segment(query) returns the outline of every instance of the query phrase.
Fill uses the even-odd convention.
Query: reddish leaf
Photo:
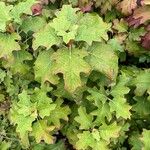
[[[127,21],[130,27],[131,26],[138,27],[140,25],[140,21],[142,17],[138,18],[139,19],[134,19],[133,16],[131,16],[127,18]]]
[[[145,35],[142,39],[141,42],[142,42],[142,46],[145,48],[150,50],[150,31],[146,34]]]
[[[92,8],[93,3],[91,2],[89,3],[84,6],[83,6],[80,8],[82,12],[89,12],[93,9]]]
[[[143,24],[147,21],[150,20],[150,6],[144,6],[142,7],[141,7],[135,10],[132,16],[130,16],[127,20],[129,24],[129,26],[132,26],[137,27],[142,24]]]
[[[31,8],[33,16],[34,15],[40,15],[42,12],[42,4],[38,3],[34,4]]]

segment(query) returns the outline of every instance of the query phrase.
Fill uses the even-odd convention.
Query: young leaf
[[[23,20],[21,27],[22,30],[26,33],[30,31],[35,32],[37,32],[46,25],[46,21],[45,18],[44,18],[37,16],[35,17],[29,17]]]
[[[129,118],[130,120],[131,112],[130,114],[131,106],[127,103],[125,98],[121,97],[117,96],[119,97],[116,96],[112,101],[111,100],[109,104],[110,106],[110,111],[113,112],[115,111],[116,112],[116,116],[117,118],[122,117],[125,119]]]
[[[100,137],[105,140],[109,142],[110,142],[111,137],[112,138],[116,138],[119,137],[119,133],[121,129],[121,127],[116,124],[116,122],[113,123],[109,125],[105,124],[102,125],[102,127],[101,125],[99,129]]]
[[[136,77],[132,80],[130,84],[134,86],[136,86],[136,88],[134,92],[135,92],[136,96],[142,96],[146,91],[150,89],[150,71],[148,68],[147,70],[145,69],[146,70],[141,70],[137,76],[138,77]]]
[[[89,48],[90,52],[90,56],[88,60],[89,60],[89,62],[93,69],[94,70],[98,71],[106,75],[109,79],[114,80],[115,80],[118,72],[118,58],[117,56],[112,49],[110,45],[107,45],[103,43],[95,43]]]
[[[4,2],[0,2],[0,31],[5,32],[6,30],[6,26],[7,22],[11,20],[12,18],[10,14],[10,10],[12,9],[12,5],[6,6]]]
[[[44,118],[45,116],[49,116],[51,112],[55,109],[56,105],[57,104],[53,104],[51,98],[50,99],[47,95],[47,92],[45,90],[36,88],[32,97],[32,101],[33,100],[37,103],[37,107],[36,105],[38,113],[41,118]]]
[[[35,138],[37,143],[41,143],[39,142],[44,141],[46,142],[44,143],[51,144],[55,141],[52,140],[54,139],[52,135],[49,133],[54,130],[55,127],[53,126],[49,126],[47,125],[47,121],[45,120],[39,120],[33,124],[33,129],[32,134],[33,134]]]
[[[56,76],[52,73],[53,71],[53,66],[54,62],[52,61],[51,57],[53,53],[53,51],[52,50],[48,50],[46,51],[41,51],[38,56],[34,64],[34,70],[35,76],[35,80],[42,83],[42,84],[46,81],[48,81],[54,84],[57,84],[58,82],[58,77]]]
[[[89,114],[86,113],[86,109],[87,108],[80,106],[78,110],[78,114],[80,115],[75,117],[75,121],[77,121],[80,125],[80,129],[88,129],[92,127],[92,123],[93,117]]]
[[[55,74],[60,73],[64,74],[63,75],[64,80],[65,84],[65,89],[71,93],[73,93],[77,88],[81,86],[81,82],[80,75],[81,72],[84,73],[88,74],[90,71],[90,66],[85,62],[83,58],[89,54],[85,51],[81,49],[69,49],[63,48],[65,49],[60,49],[56,52],[53,54],[52,59],[55,60],[54,72]]]
[[[105,123],[105,121],[106,117],[108,121],[110,121],[112,117],[110,110],[110,107],[108,103],[107,102],[101,105],[101,107],[99,106],[100,107],[90,113],[91,115],[96,116],[96,118],[93,123],[95,125],[102,125],[100,124]]]
[[[35,39],[33,41],[33,49],[36,50],[39,46],[43,46],[47,48],[47,49],[52,48],[50,47],[56,44],[57,46],[60,42],[60,40],[57,36],[54,29],[49,25],[51,24],[48,24],[42,28],[37,32],[33,34],[33,35]]]
[[[24,62],[27,60],[32,60],[32,55],[28,52],[24,50],[19,50],[21,51],[14,51],[13,54],[12,58],[11,58],[5,62],[4,63],[3,65],[7,68],[11,68],[9,69],[11,70],[13,74],[19,73],[24,74],[28,73],[28,72],[30,69],[29,65],[28,65]]]
[[[12,10],[11,11],[11,15],[14,19],[14,21],[21,24],[22,19],[21,21],[21,15],[24,14],[32,15],[31,6],[36,3],[38,2],[35,0],[26,0],[22,2],[21,2],[14,6]]]
[[[75,8],[72,8],[71,5],[63,5],[62,9],[61,10],[61,11],[56,12],[56,17],[58,18],[54,18],[52,22],[51,24],[50,22],[50,26],[54,28],[58,36],[62,36],[63,37],[63,41],[67,44],[71,39],[75,39],[75,37],[77,30],[78,26],[76,24],[78,20],[78,16],[76,12],[79,9]],[[61,22],[61,26],[60,24]]]
[[[31,131],[32,131],[32,123],[37,117],[37,111],[35,105],[35,104],[30,101],[30,96],[26,94],[28,93],[25,91],[22,92],[22,93],[18,95],[19,101],[18,103],[14,103],[10,111],[10,119],[11,123],[14,123],[12,124],[17,125],[16,132],[18,132],[20,136],[21,140],[22,143],[25,148],[29,147],[28,132]]]
[[[134,99],[136,102],[133,106],[132,110],[136,112],[140,117],[144,117],[149,115],[150,113],[150,100],[149,100],[145,97],[134,97]]]
[[[76,144],[76,148],[80,150],[86,150],[90,148],[92,148],[92,150],[108,150],[108,146],[107,148],[108,143],[105,141],[99,138],[101,137],[98,135],[99,133],[94,131],[94,129],[92,133],[91,133],[88,131],[84,131],[81,133],[77,134],[78,139],[79,139]]]
[[[0,45],[1,49],[0,54],[0,58],[4,57],[5,58],[6,58],[12,55],[12,51],[15,50],[19,50],[21,49],[19,43],[15,40],[20,40],[20,36],[16,33],[10,34],[6,34],[0,33]]]
[[[141,140],[143,144],[143,145],[142,149],[147,150],[149,150],[150,148],[150,144],[149,146],[150,140],[150,130],[148,130],[144,129],[142,133],[142,137]]]
[[[101,39],[108,40],[107,30],[108,31],[110,30],[111,25],[104,22],[103,22],[102,18],[100,18],[97,14],[93,14],[87,13],[88,14],[84,14],[82,18],[79,21],[78,25],[79,25],[76,38],[75,40],[78,41],[84,41],[88,43],[90,45],[91,45],[93,41],[96,41],[99,42],[103,40]]]
[[[77,149],[81,150],[85,150],[89,147],[94,147],[95,145],[95,139],[92,137],[90,132],[88,131],[83,131],[83,133],[80,133],[77,135],[79,139],[77,143],[76,144]]]
[[[67,106],[61,106],[63,102],[61,99],[59,99],[54,103],[56,104],[56,108],[52,111],[51,112],[49,118],[48,116],[48,120],[54,124],[56,128],[60,128],[61,126],[60,120],[62,119],[63,120],[68,121],[68,116],[71,112],[70,108]]]

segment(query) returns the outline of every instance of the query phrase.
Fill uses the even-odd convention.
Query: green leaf
[[[0,83],[2,83],[3,82],[5,77],[6,77],[6,72],[1,69],[0,70]]]
[[[50,132],[54,130],[55,127],[53,126],[49,126],[47,125],[47,121],[45,120],[39,120],[33,124],[33,129],[32,134],[33,134],[35,138],[37,143],[41,143],[39,142],[43,141],[48,144],[51,144],[55,141],[53,141],[54,139]]]
[[[80,115],[75,117],[75,121],[77,121],[80,125],[80,129],[88,129],[92,127],[92,123],[93,117],[89,114],[87,114],[86,109],[85,107],[80,106],[78,109],[78,114]]]
[[[93,69],[94,70],[98,71],[106,75],[109,79],[114,80],[115,80],[118,73],[118,58],[117,56],[112,49],[113,48],[109,45],[107,45],[103,43],[95,43],[89,48],[90,52],[90,55],[89,60],[88,60]]]
[[[141,70],[137,76],[137,77],[132,80],[130,84],[136,86],[136,88],[134,92],[135,92],[136,96],[141,96],[148,90],[150,90],[150,69],[144,69],[146,70]]]
[[[21,39],[19,35],[16,33],[10,34],[6,34],[0,33],[0,50],[1,48],[0,54],[0,58],[4,57],[5,58],[10,57],[12,55],[12,51],[16,50],[20,50],[21,49],[19,43],[16,41],[19,41]]]
[[[37,103],[37,107],[36,105],[38,113],[41,118],[44,118],[45,116],[49,116],[51,112],[55,109],[56,106],[57,105],[52,103],[52,99],[47,96],[47,92],[43,89],[39,89],[37,87],[34,91],[34,93],[32,97],[32,100]]]
[[[46,21],[45,18],[43,18],[38,16],[36,17],[29,17],[23,20],[21,27],[22,30],[26,33],[30,31],[37,32],[46,25]]]
[[[55,30],[58,36],[62,36],[63,37],[63,41],[66,43],[68,43],[71,39],[75,39],[75,38],[77,31],[78,26],[76,24],[78,20],[78,16],[76,12],[79,9],[77,8],[72,8],[71,5],[63,5],[62,9],[61,10],[61,11],[56,12],[56,17],[58,18],[54,18],[51,24],[50,24]],[[61,22],[61,26],[60,24]]]
[[[147,150],[149,150],[150,148],[150,143],[149,145],[150,141],[150,130],[148,130],[144,129],[142,133],[142,137],[141,140],[143,144],[143,145],[142,149]]]
[[[14,51],[13,54],[12,58],[9,58],[9,60],[6,60],[3,65],[7,68],[11,68],[9,69],[11,70],[13,74],[19,73],[24,74],[28,73],[28,72],[30,69],[29,64],[28,66],[26,62],[25,64],[25,61],[30,60],[32,60],[32,56],[29,52],[22,50],[18,51]]]
[[[53,123],[57,128],[60,128],[61,127],[61,123],[60,120],[63,120],[68,121],[68,116],[71,112],[70,108],[68,107],[70,106],[61,106],[63,102],[61,99],[57,99],[56,103],[55,101],[56,107],[53,111],[51,111],[49,118],[48,116],[49,121]]]
[[[89,148],[90,147],[94,147],[95,143],[95,139],[92,137],[90,132],[88,131],[83,131],[83,133],[80,133],[77,135],[79,139],[77,143],[76,144],[77,149],[81,150],[85,150]]]
[[[51,56],[53,53],[53,51],[52,50],[49,50],[45,51],[41,51],[38,56],[36,60],[34,65],[34,69],[35,77],[36,81],[43,83],[42,84],[46,81],[48,81],[54,84],[57,84],[58,82],[58,77],[56,76],[52,73],[53,69],[53,65],[54,63],[51,58]]]
[[[113,97],[119,97],[117,96],[121,97],[124,97],[124,95],[129,93],[130,90],[127,86],[128,81],[129,83],[129,78],[124,74],[123,74],[119,76],[118,79],[118,80],[115,86],[112,87],[110,93]]]
[[[113,100],[109,99],[110,101],[109,106],[110,104],[110,110],[111,112],[115,111],[116,113],[117,118],[122,117],[125,119],[130,118],[131,114],[130,112],[131,106],[126,102],[126,98],[124,98],[125,94],[129,93],[130,89],[127,86],[128,81],[129,83],[129,78],[124,74],[123,74],[118,77],[118,81],[116,85],[112,87],[111,92],[110,90],[110,94],[115,98],[111,99]]]
[[[130,150],[141,150],[142,148],[142,141],[140,139],[140,134],[136,133],[133,133],[129,140],[129,142],[132,146],[132,149]]]
[[[131,31],[129,33],[129,40],[140,41],[141,40],[141,36],[144,36],[146,32],[147,31],[143,28],[145,27],[140,27],[142,28],[135,28],[131,29]]]
[[[79,23],[79,25],[76,38],[75,40],[78,41],[84,41],[88,43],[90,45],[91,45],[93,41],[101,42],[103,40],[101,39],[108,40],[108,38],[107,31],[110,30],[110,24],[108,24],[104,22],[103,22],[102,18],[97,15],[98,14],[94,14],[86,13],[88,14],[84,14],[82,18],[80,19],[78,25]]]
[[[113,24],[113,29],[117,30],[119,33],[122,32],[127,32],[128,28],[128,26],[127,22],[125,22],[122,18],[121,20],[115,19],[113,22],[114,26]]]
[[[47,49],[51,48],[51,46],[55,45],[59,45],[60,41],[60,40],[57,36],[54,29],[49,25],[51,24],[48,24],[42,28],[37,32],[33,34],[33,35],[35,39],[33,41],[33,49],[36,50],[39,46],[43,46],[47,48]]]
[[[105,95],[99,90],[95,88],[90,88],[92,89],[88,89],[88,92],[92,95],[90,95],[86,98],[90,101],[94,101],[95,106],[100,107],[101,107],[101,103],[105,104],[103,103],[105,103],[107,99],[106,95]]]
[[[8,150],[11,146],[11,142],[2,141],[0,144],[0,149],[3,150]]]
[[[93,130],[91,134],[89,131],[84,131],[81,133],[77,134],[78,139],[79,139],[76,144],[76,148],[80,150],[80,149],[82,150],[86,150],[90,148],[92,148],[92,150],[108,150],[107,144],[108,146],[107,142],[103,141],[105,140],[100,139],[99,133],[98,132],[94,132],[98,130]]]
[[[11,14],[14,19],[14,21],[20,24],[21,24],[22,20],[21,19],[22,14],[32,15],[32,13],[31,8],[33,4],[37,3],[37,1],[35,0],[26,0],[22,2],[21,2],[14,6],[12,10],[11,9]]]
[[[100,106],[98,106],[100,107],[95,110],[91,112],[91,115],[96,116],[96,118],[93,123],[95,125],[99,125],[105,122],[106,117],[108,121],[110,121],[112,117],[110,110],[110,107],[108,103],[107,102],[105,103]]]
[[[5,32],[6,30],[6,28],[7,22],[11,20],[12,18],[10,14],[10,10],[12,9],[12,5],[6,6],[4,2],[0,2],[0,31]]]
[[[119,133],[121,129],[121,127],[116,124],[116,122],[113,123],[109,125],[105,124],[102,125],[102,127],[101,125],[99,129],[100,137],[108,142],[110,142],[111,137],[112,138],[116,138],[119,137]]]
[[[139,113],[140,117],[144,117],[149,115],[150,113],[150,100],[149,100],[145,97],[141,96],[143,97],[134,97],[134,100],[137,102],[133,105],[132,110],[135,111],[138,115]]]
[[[110,106],[110,111],[113,112],[115,111],[116,112],[116,116],[117,118],[122,117],[125,119],[129,118],[130,120],[131,112],[130,114],[131,106],[127,103],[125,98],[121,97],[117,96],[119,97],[115,96],[117,97],[113,98],[113,100],[111,100],[109,104]]]
[[[17,125],[16,131],[19,133],[21,140],[25,148],[26,146],[26,149],[29,145],[28,136],[28,132],[31,131],[32,131],[32,123],[37,117],[37,113],[36,109],[35,104],[30,101],[30,96],[26,94],[28,93],[25,91],[22,92],[22,93],[18,95],[19,101],[18,103],[14,103],[13,106],[10,111],[10,119],[12,123]]]
[[[84,73],[88,74],[90,71],[90,66],[85,62],[83,58],[88,55],[87,52],[81,49],[69,49],[63,48],[65,49],[60,49],[56,52],[53,54],[52,59],[55,60],[54,72],[55,74],[60,73],[64,74],[63,75],[64,80],[65,84],[65,89],[71,93],[73,93],[77,88],[81,86],[81,84],[80,73]]]

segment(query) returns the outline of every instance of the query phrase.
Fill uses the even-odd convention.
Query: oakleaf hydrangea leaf
[[[11,20],[12,18],[10,14],[10,9],[11,11],[12,7],[11,5],[7,6],[6,6],[4,2],[0,2],[0,31],[5,32],[6,30],[6,26],[7,22]]]
[[[102,127],[101,125],[99,129],[100,137],[105,140],[109,142],[110,142],[111,137],[112,138],[116,138],[119,137],[119,133],[121,129],[120,125],[119,127],[115,122],[109,125],[105,124],[102,125]]]
[[[80,125],[80,129],[88,129],[92,126],[92,122],[93,118],[90,114],[87,114],[86,109],[85,107],[80,106],[78,110],[78,114],[80,115],[75,117],[75,121],[77,121]]]
[[[4,61],[4,65],[6,68],[10,68],[11,71],[15,74],[17,73],[26,74],[30,69],[29,65],[26,64],[25,61],[30,60],[32,60],[32,56],[29,52],[22,50],[18,51],[14,51],[13,54],[13,56],[11,58],[10,57],[8,61],[7,59],[5,63]]]
[[[84,41],[88,43],[90,45],[91,45],[93,41],[97,41],[99,42],[103,40],[101,39],[108,40],[108,38],[107,31],[110,30],[110,24],[108,24],[104,22],[103,22],[102,18],[97,15],[98,14],[94,14],[86,13],[88,14],[84,14],[82,18],[80,19],[78,25],[79,23],[79,25],[76,38],[75,40],[78,41]]]
[[[147,69],[143,70],[141,70],[137,76],[132,80],[130,84],[136,86],[135,92],[136,96],[142,96],[146,91],[150,89],[150,70],[149,69],[145,70]]]
[[[0,33],[0,58],[2,57],[6,58],[10,56],[11,54],[12,56],[12,51],[16,50],[20,50],[21,49],[20,46],[16,40],[20,40],[20,36],[19,35],[15,33],[11,34],[6,34]]]
[[[143,144],[143,145],[142,149],[147,150],[149,150],[150,148],[150,143],[149,145],[150,141],[150,130],[148,130],[144,129],[142,133],[142,137],[141,140]]]
[[[19,99],[19,101],[18,103],[14,103],[14,104],[11,110],[10,111],[10,119],[12,123],[17,125],[16,131],[18,132],[21,138],[21,140],[24,146],[27,147],[29,146],[28,137],[28,132],[31,131],[32,131],[32,123],[37,117],[37,112],[35,106],[35,104],[30,101],[30,96],[26,94],[28,93],[25,91],[22,92],[22,93],[18,95]]]
[[[22,30],[27,33],[27,32],[32,31],[33,32],[37,32],[46,25],[46,21],[45,18],[40,17],[36,16],[38,17],[29,17],[23,20],[21,27]]]
[[[33,99],[36,103],[37,101],[37,107],[36,105],[38,112],[39,116],[42,118],[46,117],[44,116],[49,116],[53,109],[54,110],[56,106],[56,104],[53,104],[51,98],[50,99],[47,95],[47,92],[45,90],[36,88],[32,97],[32,101]]]
[[[45,120],[39,120],[33,124],[33,129],[32,134],[33,134],[35,138],[37,143],[40,143],[41,141],[45,141],[45,143],[50,144],[54,143],[53,142],[53,136],[49,133],[54,130],[55,127],[53,126],[49,126],[47,125],[47,121]]]
[[[76,25],[74,24],[76,24],[78,20],[78,16],[76,12],[79,9],[77,8],[72,8],[71,5],[63,5],[62,9],[61,10],[61,11],[56,12],[56,19],[55,17],[50,25],[55,29],[55,30],[58,36],[62,36],[63,37],[63,41],[66,43],[68,43],[71,39],[75,39],[75,37],[77,30],[78,26]]]
[[[78,139],[79,139],[76,144],[76,148],[80,150],[85,150],[89,148],[89,147],[93,149],[91,150],[108,150],[108,146],[107,148],[108,143],[105,141],[101,139],[100,138],[99,133],[94,131],[93,129],[92,133],[89,131],[84,131],[81,133],[77,134]]]
[[[93,69],[94,70],[98,71],[106,75],[109,79],[113,80],[117,78],[116,77],[118,72],[118,58],[114,51],[112,49],[110,45],[107,45],[103,43],[94,43],[89,49],[90,56],[88,60],[89,60],[89,62]]]
[[[105,122],[106,117],[108,121],[110,121],[112,117],[111,115],[110,108],[109,104],[107,102],[103,104],[102,104],[95,110],[90,113],[91,115],[96,116],[96,118],[93,123],[95,125],[99,125]]]
[[[91,89],[88,89],[88,92],[92,95],[90,95],[86,98],[90,101],[94,101],[95,105],[95,106],[100,107],[101,105],[101,103],[105,103],[107,99],[106,95],[105,95],[100,91],[97,89],[93,89],[95,88]]]
[[[129,141],[129,142],[132,146],[132,150],[141,150],[142,148],[143,143],[142,142],[140,139],[140,134],[138,133],[133,133],[130,138]]]
[[[51,50],[46,50],[48,51],[44,51],[40,52],[36,60],[34,66],[35,78],[38,82],[45,83],[43,82],[48,81],[54,84],[58,83],[58,77],[56,76],[52,73],[53,67],[54,62],[52,61],[51,56],[53,53],[53,51]]]
[[[80,73],[84,73],[88,74],[90,71],[90,66],[85,62],[83,58],[89,54],[85,51],[81,49],[67,49],[63,48],[65,49],[60,49],[55,53],[53,54],[52,59],[55,60],[55,65],[54,72],[55,74],[60,73],[64,74],[63,75],[64,80],[65,84],[65,89],[71,93],[73,93],[76,89],[77,88],[81,86],[81,84]]]
[[[134,99],[136,102],[133,106],[132,110],[136,112],[140,117],[144,117],[149,115],[150,113],[150,100],[149,100],[145,97],[134,97]]]
[[[51,24],[47,24],[46,26],[41,29],[33,35],[35,39],[33,41],[33,49],[36,50],[39,46],[43,46],[47,48],[47,49],[51,48],[51,46],[56,44],[57,45],[59,44],[60,40],[57,36],[54,29],[49,25]]]
[[[112,101],[111,100],[109,104],[110,106],[110,111],[113,112],[115,111],[116,113],[117,118],[122,117],[125,119],[130,118],[131,114],[130,112],[131,108],[131,106],[127,103],[125,98],[121,97],[117,96],[119,97],[116,96]]]
[[[76,144],[77,149],[86,150],[90,145],[90,147],[94,147],[95,141],[96,140],[92,137],[90,132],[88,131],[82,131],[84,132],[77,135],[79,139],[77,143]]]
[[[56,106],[54,110],[52,111],[51,112],[49,117],[49,121],[53,123],[57,128],[60,128],[61,125],[60,122],[61,119],[67,121],[68,121],[68,116],[70,113],[71,112],[69,107],[67,106],[61,106],[63,102],[61,99],[57,99],[56,103],[55,101]]]
[[[22,2],[21,2],[14,6],[12,10],[11,9],[11,14],[14,19],[15,22],[20,23],[21,23],[22,19],[21,21],[21,15],[24,14],[32,15],[31,6],[36,3],[38,2],[35,0],[26,0]]]

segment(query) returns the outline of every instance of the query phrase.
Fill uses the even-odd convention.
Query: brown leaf
[[[122,1],[118,4],[117,9],[118,9],[125,15],[131,15],[133,10],[137,7],[137,0],[124,0]]]
[[[92,8],[93,3],[91,2],[87,4],[86,3],[83,7],[82,5],[81,8],[80,8],[82,12],[89,12],[93,9]]]
[[[142,18],[140,20],[140,24],[142,24],[149,20],[150,20],[150,6],[144,6],[142,7],[141,7],[135,10],[133,16],[134,19],[137,19]]]
[[[150,30],[149,32],[145,34],[145,36],[141,39],[142,45],[144,48],[150,50]]]
[[[134,19],[133,16],[131,16],[127,18],[127,21],[129,26],[138,27],[140,24],[140,19],[143,17],[137,18],[139,19]]]

